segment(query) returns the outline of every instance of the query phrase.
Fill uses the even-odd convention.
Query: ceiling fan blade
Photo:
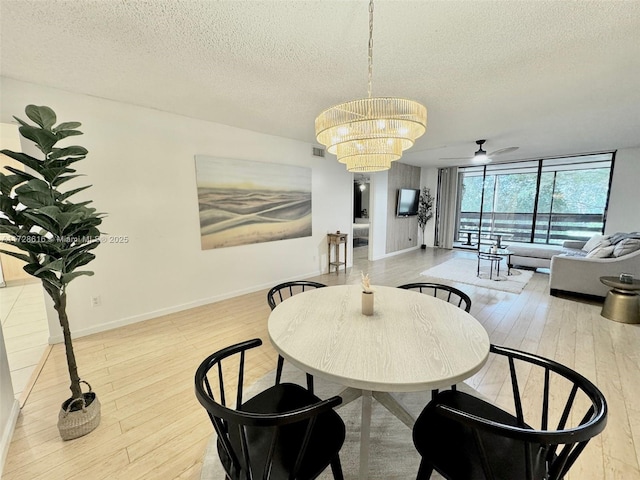
[[[491,157],[508,153],[510,153],[518,149],[519,149],[519,147],[515,147],[511,146],[513,147],[508,147],[491,152],[486,155],[489,157]]]
[[[512,146],[513,147],[508,147],[496,150],[492,152],[486,154],[487,159],[491,159],[492,157],[512,152],[520,148]],[[475,156],[466,157],[440,157],[440,160],[463,161],[466,160],[474,160]]]
[[[436,150],[440,149],[445,148],[448,146],[444,144],[442,144],[440,145],[431,147],[423,149],[422,151]]]

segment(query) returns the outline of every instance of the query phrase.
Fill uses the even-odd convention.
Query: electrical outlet
[[[95,296],[91,297],[91,305],[92,307],[96,307],[101,306],[101,298],[98,294],[98,296]]]

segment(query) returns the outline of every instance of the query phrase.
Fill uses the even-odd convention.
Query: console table
[[[328,273],[331,273],[331,268],[334,266],[338,275],[340,266],[344,266],[346,274],[347,254],[347,244],[348,234],[340,233],[339,231],[336,233],[330,233],[327,235],[328,247]],[[340,261],[340,246],[344,244],[344,261]]]

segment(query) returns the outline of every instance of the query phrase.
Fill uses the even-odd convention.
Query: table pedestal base
[[[359,479],[363,480],[368,478],[368,471],[370,443],[370,432],[372,409],[372,398],[374,398],[384,407],[401,421],[410,429],[412,429],[416,420],[401,402],[389,392],[374,392],[366,390],[361,390],[349,387],[339,394],[343,401],[337,408],[340,408],[361,397],[362,397],[361,430],[360,457]]]
[[[603,317],[619,322],[633,324],[640,323],[640,311],[639,296],[635,292],[621,291],[615,288],[607,293],[601,313]]]

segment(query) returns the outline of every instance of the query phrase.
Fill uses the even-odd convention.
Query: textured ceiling
[[[0,0],[1,72],[3,76],[314,143],[314,119],[325,107],[367,95],[368,6],[366,0],[315,1],[113,0]],[[427,132],[402,159],[413,165],[462,165],[468,162],[443,158],[472,156],[476,139],[487,138],[487,152],[513,146],[520,148],[495,160],[523,159],[603,151],[640,146],[640,0],[622,1],[507,0],[493,1],[407,1],[377,0],[375,4],[373,96],[399,96],[417,100],[427,106],[429,118]]]

